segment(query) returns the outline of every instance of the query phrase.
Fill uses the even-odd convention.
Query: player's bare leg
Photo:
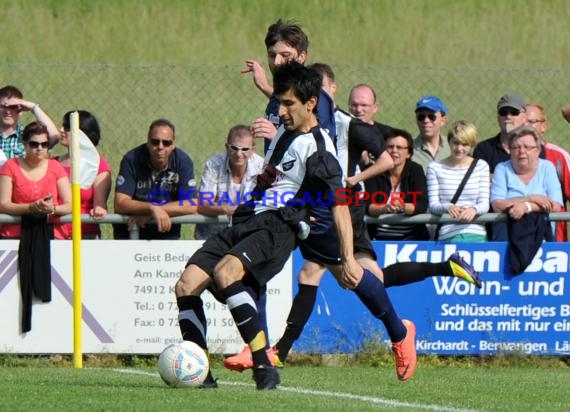
[[[189,265],[183,272],[175,286],[175,291],[179,313],[178,318],[179,326],[183,340],[192,341],[202,348],[208,354],[208,350],[206,337],[207,329],[207,321],[205,316],[201,294],[212,281],[211,277],[203,270],[199,267],[195,265]],[[201,387],[206,388],[214,388],[218,386],[210,371]]]

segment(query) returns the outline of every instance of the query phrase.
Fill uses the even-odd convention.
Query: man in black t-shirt
[[[514,94],[506,94],[501,96],[497,104],[497,120],[501,131],[495,136],[480,142],[474,149],[473,157],[484,160],[489,164],[490,172],[492,175],[496,166],[501,162],[510,160],[510,154],[507,141],[509,133],[516,128],[526,124],[525,101],[521,96]]]

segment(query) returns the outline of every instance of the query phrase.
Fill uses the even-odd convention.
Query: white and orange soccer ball
[[[158,360],[158,368],[160,376],[167,385],[175,388],[196,387],[202,384],[208,375],[209,367],[209,363],[208,358],[204,350],[194,343],[189,341],[182,341],[181,343],[168,345],[161,353]]]

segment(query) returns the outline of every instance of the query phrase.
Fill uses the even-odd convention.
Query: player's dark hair
[[[162,118],[154,120],[150,125],[147,134],[147,138],[150,139],[152,131],[155,127],[165,126],[170,128],[172,130],[173,134],[173,138],[175,138],[175,128],[174,124],[170,121],[166,119]]]
[[[298,24],[293,21],[284,21],[281,19],[269,26],[266,34],[265,43],[267,50],[278,42],[281,41],[296,49],[299,53],[308,51],[309,41],[307,36]]]
[[[8,85],[1,88],[0,89],[0,99],[2,98],[6,98],[15,97],[20,99],[24,98],[22,93],[17,87],[9,85]]]
[[[325,63],[317,63],[310,64],[309,68],[311,68],[315,70],[320,73],[323,78],[326,77],[330,79],[333,83],[335,80],[335,75],[330,65],[329,65]]]
[[[100,128],[97,120],[93,114],[88,111],[84,110],[77,110],[79,117],[79,129],[84,132],[86,136],[90,139],[94,146],[97,146],[100,140]],[[69,132],[70,128],[70,116],[75,111],[69,111],[63,116],[62,127]]]
[[[32,136],[40,135],[44,134],[49,137],[47,127],[42,123],[35,121],[26,125],[22,133],[22,142],[28,142]]]
[[[322,77],[316,70],[306,67],[303,64],[293,61],[276,68],[273,78],[274,82],[274,94],[279,95],[283,94],[290,90],[303,104],[313,97],[318,100],[322,83]]]
[[[386,141],[391,138],[400,137],[404,138],[407,142],[408,152],[411,155],[409,156],[413,155],[413,139],[411,134],[407,131],[403,129],[392,128],[391,127],[385,136]]]

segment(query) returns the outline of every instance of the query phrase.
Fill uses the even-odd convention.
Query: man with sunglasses
[[[497,120],[501,131],[495,136],[479,143],[474,150],[473,157],[485,160],[489,164],[490,172],[492,175],[496,166],[501,162],[510,160],[510,154],[508,148],[508,136],[511,131],[527,123],[524,99],[520,96],[515,94],[506,94],[501,96],[497,104]]]
[[[244,202],[247,193],[253,191],[257,182],[257,175],[263,172],[264,159],[256,153],[256,144],[250,127],[243,125],[236,125],[229,130],[225,145],[226,151],[215,155],[207,160],[202,173],[199,188],[198,214],[212,216],[227,215],[231,218],[238,206]],[[223,224],[197,224],[195,228],[195,240],[205,240],[224,230],[229,225]],[[262,328],[268,337],[268,329],[265,309],[266,301],[266,295],[263,290],[256,301]]]
[[[231,216],[239,204],[243,203],[244,195],[254,189],[256,182],[256,176],[263,171],[263,158],[255,153],[256,148],[255,141],[250,128],[244,125],[236,125],[229,130],[225,145],[226,151],[213,156],[206,161],[199,186],[200,200],[198,207],[198,213],[203,215],[212,216],[224,215]],[[228,225],[196,224],[195,239],[204,240],[222,230]]]
[[[429,163],[435,160],[441,160],[450,156],[451,152],[447,140],[442,133],[442,129],[446,123],[447,108],[441,99],[433,95],[429,95],[423,97],[417,101],[415,110],[416,120],[419,131],[419,135],[414,139],[414,143],[412,160],[422,166],[425,173]]]
[[[147,142],[129,151],[122,159],[115,187],[114,209],[116,213],[131,215],[127,225],[121,224],[114,225],[114,239],[130,239],[129,230],[139,227],[139,239],[162,239],[175,240],[180,238],[181,224],[172,224],[171,217],[197,213],[197,202],[191,199],[196,198],[196,186],[192,159],[175,144],[175,127],[168,119],[157,119],[151,123],[148,131]]]
[[[497,120],[501,131],[495,136],[478,143],[475,148],[473,154],[473,158],[485,160],[489,165],[490,173],[492,177],[497,165],[502,162],[511,160],[510,150],[508,144],[508,137],[511,132],[527,123],[526,108],[526,104],[524,100],[520,95],[509,93],[501,96],[497,104]],[[490,223],[486,225],[487,235],[489,239],[496,239],[502,237],[498,233],[504,232],[505,228],[501,223]],[[544,158],[544,151],[541,146],[539,157]],[[494,230],[497,233],[493,234]]]
[[[47,127],[50,147],[54,146],[59,140],[59,131],[54,123],[38,104],[30,101],[24,100],[22,92],[14,86],[10,85],[0,88],[0,150],[7,158],[18,157],[23,157],[24,153],[24,145],[22,139],[23,128],[19,123],[20,117],[24,112],[29,111],[34,115],[37,121],[43,124]]]

